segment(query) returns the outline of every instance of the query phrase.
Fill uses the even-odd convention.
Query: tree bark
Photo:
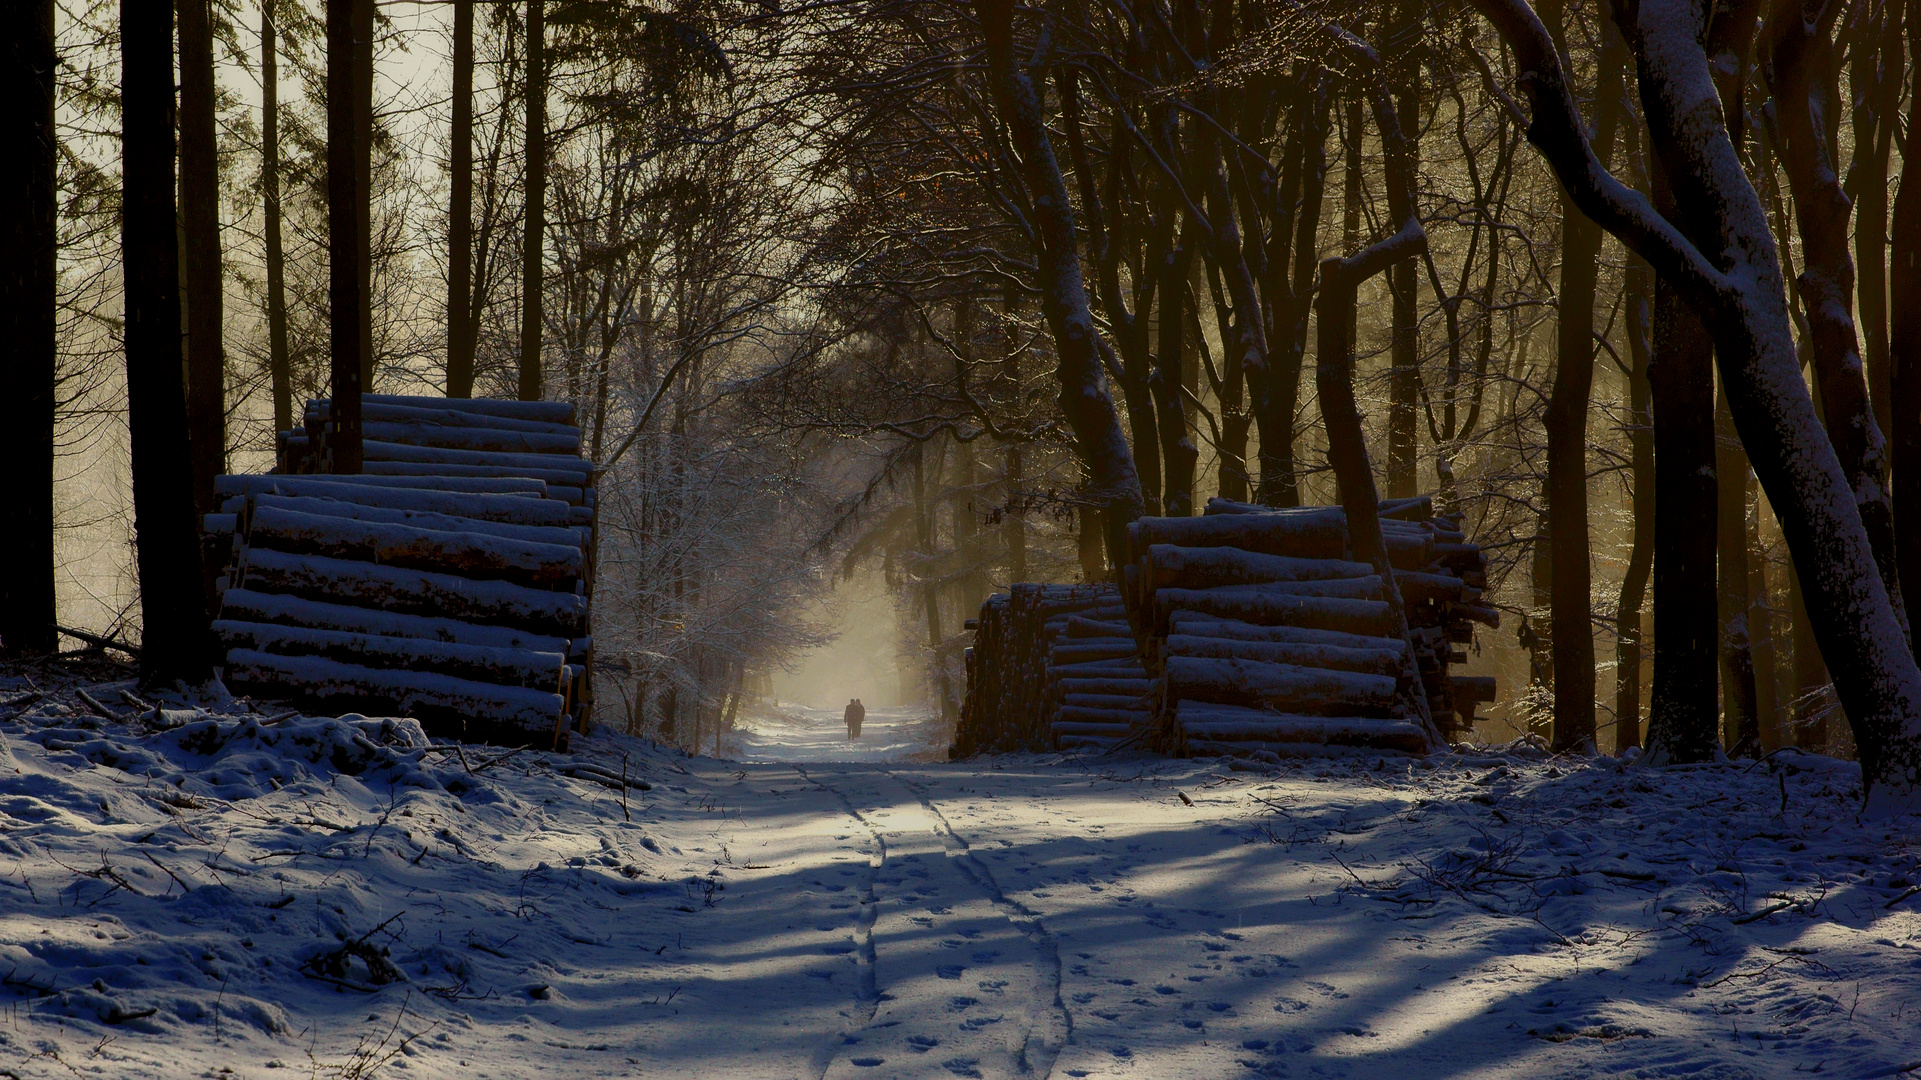
[[[544,319],[542,303],[547,156],[546,133],[547,59],[544,26],[544,0],[527,0],[526,43],[527,58],[524,171],[525,211],[522,262],[522,316],[521,320],[518,395],[521,400],[539,400],[543,397],[541,345]]]
[[[1834,144],[1825,120],[1839,109],[1831,24],[1842,6],[1839,0],[1825,0],[1811,22],[1800,0],[1779,0],[1767,29],[1771,54],[1769,77],[1779,135],[1778,156],[1789,179],[1802,247],[1802,270],[1797,281],[1809,328],[1812,364],[1819,387],[1827,435],[1846,477],[1895,614],[1905,635],[1908,628],[1898,572],[1886,439],[1874,416],[1854,322],[1855,270],[1847,242],[1852,206],[1836,171]]]
[[[1921,536],[1921,176],[1904,168],[1909,163],[1921,163],[1921,137],[1912,110],[1901,148],[1904,165],[1892,212],[1890,243],[1889,303],[1890,319],[1889,348],[1891,427],[1895,526],[1897,549],[1910,629],[1921,616],[1921,543],[1912,540]],[[1921,0],[1907,0],[1905,22],[1911,52],[1921,59]],[[1910,64],[1910,101],[1921,101],[1921,63]]]
[[[1632,542],[1628,565],[1622,579],[1616,617],[1617,655],[1615,714],[1616,722],[1616,752],[1641,744],[1641,671],[1643,651],[1643,606],[1654,557],[1656,508],[1656,471],[1652,396],[1649,384],[1653,279],[1645,261],[1631,255],[1626,275],[1627,332],[1632,364],[1629,379],[1629,441],[1630,445]]]
[[[473,314],[470,307],[472,290],[473,94],[474,49],[473,32],[473,3],[463,1],[454,4],[449,226],[448,295],[446,308],[448,324],[447,397],[471,398],[474,375],[475,343]]]
[[[1617,13],[1636,52],[1641,94],[1655,156],[1666,169],[1684,219],[1698,224],[1705,252],[1598,165],[1581,129],[1573,98],[1547,33],[1524,0],[1472,0],[1515,51],[1521,86],[1535,108],[1528,136],[1584,210],[1640,254],[1711,323],[1734,418],[1803,576],[1809,613],[1860,749],[1868,812],[1881,815],[1921,806],[1921,674],[1886,586],[1843,465],[1821,427],[1800,371],[1781,272],[1781,258],[1765,213],[1727,133],[1702,42],[1704,12],[1683,0],[1648,0]]]
[[[1717,513],[1717,612],[1724,740],[1731,756],[1757,756],[1760,752],[1758,695],[1750,626],[1750,609],[1747,524],[1748,463],[1732,421],[1723,388],[1716,410],[1715,466]]]
[[[55,652],[54,466],[57,266],[57,139],[55,125],[55,44],[53,0],[17,0],[0,7],[0,21],[11,29],[0,37],[0,98],[9,104],[0,113],[0,146],[5,147],[11,165],[0,171],[0,337],[12,355],[0,367],[0,458],[22,482],[0,504],[0,585],[0,656],[22,656]]]
[[[292,386],[284,276],[278,106],[278,27],[276,22],[277,0],[261,0],[262,153],[263,233],[266,281],[266,300],[269,337],[269,368],[275,432],[293,428]]]
[[[1375,274],[1390,270],[1399,262],[1420,257],[1428,242],[1413,200],[1414,164],[1374,50],[1338,29],[1329,28],[1372,85],[1373,109],[1382,144],[1390,218],[1396,230],[1386,238],[1348,257],[1323,259],[1317,308],[1318,335],[1316,386],[1328,440],[1328,460],[1335,473],[1353,557],[1376,568],[1388,614],[1388,635],[1406,643],[1400,682],[1406,693],[1410,715],[1432,746],[1445,745],[1432,719],[1402,598],[1381,524],[1379,501],[1354,392],[1354,342],[1352,334],[1358,286]],[[1359,141],[1358,125],[1349,136]]]
[[[1420,389],[1417,267],[1414,259],[1401,260],[1388,270],[1391,299],[1391,331],[1386,473],[1387,498],[1411,498],[1418,492],[1418,413]],[[1411,170],[1418,166],[1418,151],[1421,65],[1419,59],[1423,4],[1403,0],[1395,21],[1382,30],[1391,44],[1386,69]]]
[[[148,685],[203,682],[211,676],[209,624],[202,591],[183,372],[175,199],[175,118],[171,6],[160,3],[125,3],[120,10],[122,77],[122,248],[126,353],[136,546],[142,604],[141,678]]]
[[[1062,411],[1075,434],[1079,455],[1087,470],[1092,497],[1102,509],[1102,527],[1110,565],[1118,567],[1125,551],[1125,525],[1141,515],[1143,504],[1140,481],[1100,363],[1100,342],[1090,313],[1080,266],[1072,206],[1050,139],[1038,87],[1013,55],[1013,0],[976,0],[996,107],[1018,154],[1023,182],[1032,200],[1038,244],[1038,273],[1042,304],[1056,344]]]
[[[1851,79],[1854,101],[1852,122],[1855,150],[1846,181],[1856,204],[1855,257],[1858,274],[1858,308],[1864,343],[1866,380],[1877,426],[1885,433],[1893,432],[1888,336],[1889,330],[1887,246],[1889,211],[1887,172],[1896,128],[1903,70],[1898,7],[1890,2],[1866,13],[1852,47]]]
[[[1695,762],[1710,760],[1719,746],[1716,688],[1716,488],[1713,410],[1714,391],[1712,343],[1698,317],[1665,281],[1656,279],[1651,354],[1648,372],[1652,396],[1654,459],[1654,664],[1648,720],[1648,748],[1656,761]]]
[[[370,82],[374,0],[329,0],[327,7],[327,133],[331,389],[328,445],[333,473],[358,474],[362,461],[362,427],[360,401],[372,362],[370,294],[370,187],[371,85],[361,86],[363,69]]]
[[[210,0],[176,0],[176,15],[179,49],[179,150],[180,218],[183,238],[186,338],[188,434],[192,459],[194,509],[198,515],[214,511],[213,478],[225,471],[225,435],[223,313],[213,43]]]

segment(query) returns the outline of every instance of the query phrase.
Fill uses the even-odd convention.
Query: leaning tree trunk
[[[1921,807],[1921,674],[1882,576],[1846,470],[1822,427],[1800,372],[1777,248],[1763,208],[1728,135],[1703,45],[1705,11],[1688,0],[1646,0],[1619,13],[1636,52],[1641,95],[1655,156],[1665,168],[1683,218],[1700,224],[1705,252],[1599,165],[1584,135],[1573,97],[1547,32],[1524,0],[1472,0],[1516,53],[1519,82],[1534,107],[1529,136],[1583,210],[1647,260],[1711,325],[1734,419],[1801,573],[1809,615],[1860,749],[1868,807],[1876,815]]]
[[[188,433],[192,463],[195,513],[204,514],[215,510],[214,478],[225,470],[225,435],[223,319],[213,30],[209,0],[176,0],[179,53],[179,182],[183,194],[179,211],[183,241],[186,338]]]
[[[208,617],[203,601],[182,368],[179,263],[175,213],[175,124],[171,8],[163,3],[125,3],[120,12],[122,75],[122,248],[126,358],[136,546],[142,609],[141,679],[145,684],[202,683],[210,676]]]
[[[56,63],[53,0],[16,0],[0,7],[0,19],[9,29],[0,42],[0,98],[9,104],[0,113],[0,142],[11,164],[0,172],[0,341],[6,341],[10,357],[0,365],[0,461],[23,480],[0,506],[0,656],[55,652],[54,459],[56,363],[57,195],[54,70]]]
[[[473,3],[454,4],[449,224],[446,395],[451,398],[469,398],[472,393],[476,344],[471,310],[473,154],[472,139],[474,46],[473,33]]]
[[[1141,487],[1099,359],[1099,346],[1081,273],[1072,205],[1052,145],[1038,87],[1014,56],[1013,0],[976,0],[996,108],[1018,155],[1021,178],[1030,196],[1038,245],[1037,269],[1043,308],[1055,342],[1063,413],[1074,433],[1093,498],[1102,509],[1102,528],[1110,565],[1119,566],[1126,552],[1125,526],[1142,513]]]

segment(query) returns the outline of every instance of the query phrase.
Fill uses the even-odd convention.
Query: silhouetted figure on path
[[[860,738],[861,727],[865,714],[865,710],[858,698],[853,698],[845,709],[844,717],[850,741]]]

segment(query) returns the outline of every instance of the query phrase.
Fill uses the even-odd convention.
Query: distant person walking
[[[860,736],[861,728],[865,713],[864,707],[858,698],[853,698],[845,709],[844,718],[848,731],[849,740],[857,740]]]

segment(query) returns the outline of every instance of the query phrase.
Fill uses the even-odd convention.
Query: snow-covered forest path
[[[795,715],[758,727],[749,762],[689,757],[621,737],[592,736],[572,756],[427,746],[404,721],[174,717],[164,729],[41,712],[0,723],[0,1076],[577,1078],[807,1080],[830,1078],[1655,1077],[1893,1076],[1921,1061],[1921,878],[1913,822],[1858,823],[1854,766],[1812,757],[1651,772],[1608,759],[1544,761],[1528,754],[1458,754],[1428,762],[1309,762],[1245,772],[1220,761],[1032,754],[934,763],[904,730],[920,721],[876,710],[851,750],[836,715]],[[786,724],[799,760],[778,760]]]

